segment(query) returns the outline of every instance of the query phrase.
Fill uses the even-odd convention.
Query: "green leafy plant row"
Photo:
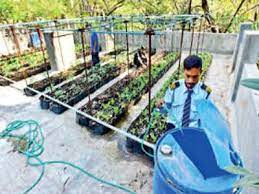
[[[159,112],[155,112],[152,119],[153,121],[150,128],[149,134],[147,134],[147,140],[152,143],[156,143],[156,142],[161,135],[161,134],[165,132],[166,128],[166,115],[160,114]],[[139,116],[131,125],[128,130],[131,134],[138,136],[140,136],[144,133],[147,128],[149,119],[148,114],[148,108],[145,108],[141,114]],[[155,107],[155,103],[160,99],[163,98],[170,84],[171,83],[177,80],[177,72],[174,72],[172,76],[164,83],[161,89],[154,99],[152,99],[151,104],[151,110],[153,111]],[[203,72],[201,76],[201,80],[204,80],[207,71],[212,60],[212,55],[206,52],[204,52],[199,54],[203,61]],[[180,79],[184,78],[183,77],[183,69],[181,69],[180,75]]]
[[[20,70],[25,70],[28,68],[40,66],[44,63],[42,53],[40,52],[34,52],[34,53],[26,55],[24,55],[20,57],[15,57],[8,60],[2,61],[0,63],[0,74],[7,77]]]
[[[89,104],[84,105],[81,110],[98,118],[108,123],[113,124],[117,120],[119,116],[126,112],[128,107],[130,103],[139,98],[145,93],[147,92],[148,78],[148,72],[147,70],[139,75],[131,77],[127,77],[125,82],[118,87],[114,86],[110,91],[106,91],[106,93],[102,95],[105,98],[101,99],[97,99],[99,98],[93,100],[94,107],[89,106]],[[152,76],[153,80],[152,84],[154,84],[172,64],[178,57],[178,53],[171,53],[164,57],[164,59],[157,63],[152,66]]]
[[[54,89],[53,91],[47,94],[65,103],[67,103],[74,97],[75,97],[81,93],[84,92],[88,93],[87,89],[91,89],[94,87],[98,87],[102,81],[109,79],[110,77],[114,78],[120,73],[118,72],[119,68],[114,64],[107,64],[103,66],[97,65],[90,68],[87,73],[87,77],[83,75],[76,79],[71,81],[59,88]]]
[[[70,79],[78,75],[84,71],[85,67],[85,66],[90,67],[90,60],[86,65],[83,63],[78,64],[71,67],[68,70],[60,72],[60,73],[50,76],[50,81],[47,77],[42,80],[37,81],[30,84],[29,83],[29,87],[39,91],[43,91],[47,88],[49,88],[49,84],[50,82],[52,86],[54,86],[68,79]],[[111,59],[111,57],[108,52],[104,57],[101,57],[101,60],[104,61]],[[118,55],[124,55],[125,52],[123,52]],[[120,53],[122,51],[121,49]],[[105,60],[104,58],[105,56]]]

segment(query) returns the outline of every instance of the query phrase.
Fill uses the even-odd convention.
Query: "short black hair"
[[[190,70],[192,68],[198,68],[202,69],[202,60],[199,56],[195,55],[191,55],[187,57],[184,61],[184,69]]]

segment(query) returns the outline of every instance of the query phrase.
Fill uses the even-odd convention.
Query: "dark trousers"
[[[96,53],[92,53],[92,65],[98,64],[100,61],[99,57],[99,53],[98,52]]]

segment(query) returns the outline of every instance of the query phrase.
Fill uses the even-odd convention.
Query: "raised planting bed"
[[[107,64],[103,66],[98,65],[91,67],[88,71],[88,75],[86,78],[84,74],[83,75],[65,84],[59,88],[54,89],[52,92],[46,94],[58,100],[71,106],[72,106],[77,103],[91,93],[107,83],[119,75],[119,67],[113,64]],[[67,108],[55,102],[49,101],[49,107],[51,111],[57,114],[60,114],[64,112]],[[42,104],[45,99],[41,97],[40,101]]]
[[[151,143],[155,144],[161,135],[166,132],[166,115],[155,112],[153,115],[150,129],[146,136],[146,140]],[[140,138],[143,138],[146,130],[148,126],[148,107],[146,107],[138,117],[131,125],[127,131],[127,132]],[[163,85],[161,89],[155,97],[151,102],[151,108],[152,112],[156,107],[155,108],[155,103],[160,99],[164,97],[166,91],[171,83],[177,80],[177,72],[175,72]],[[202,57],[203,63],[203,71],[201,76],[201,80],[205,80],[206,73],[212,60],[212,55],[208,53],[205,52],[198,55]],[[127,137],[126,142],[126,148],[133,153],[138,153],[142,154],[144,153],[141,148],[141,144]],[[153,150],[144,146],[146,151],[151,153],[154,151]],[[183,79],[183,68],[180,75],[180,79]]]
[[[66,80],[67,80],[82,73],[84,71],[85,67],[89,68],[91,65],[91,61],[88,61],[86,64],[82,63],[71,67],[67,70],[51,76],[49,80],[47,77],[41,80],[40,80],[28,85],[28,87],[32,88],[40,92],[42,92],[46,90],[46,89],[50,87],[50,82],[52,86],[55,86]],[[28,88],[25,88],[24,91],[27,96],[33,96],[37,94]],[[110,52],[106,54],[107,55],[101,58],[103,59],[104,57],[108,60],[110,58],[106,57],[111,55],[109,54],[113,52],[113,51]],[[123,50],[119,50],[118,53],[123,52]]]
[[[103,93],[99,95],[90,102],[80,108],[80,110],[97,118],[103,121],[112,125],[116,124],[127,111],[129,106],[136,103],[141,99],[142,95],[146,93],[148,89],[148,73],[147,69],[139,69],[123,79],[112,87],[107,90]],[[178,53],[171,53],[166,55],[163,59],[159,59],[159,61],[152,65],[152,85],[156,83],[158,79],[162,77],[165,72],[173,65],[178,58]],[[81,125],[88,127],[95,134],[101,135],[107,133],[110,129],[90,120],[79,113],[76,113],[76,121]]]
[[[0,62],[9,60],[10,59],[14,58],[19,57],[19,55],[15,53],[13,54],[5,55],[1,55],[0,58]],[[27,50],[20,54],[21,56],[30,55],[34,53],[41,52],[41,48],[35,48]]]
[[[16,57],[5,61],[1,61],[0,64],[0,73],[1,75],[9,78],[15,81],[19,81],[26,78],[37,74],[50,69],[50,64],[48,63],[44,64],[42,56],[40,52],[36,52],[29,55],[25,55],[21,57]],[[0,80],[0,85],[2,86],[9,85],[5,83],[7,82],[1,82]],[[23,64],[21,63],[24,62]]]

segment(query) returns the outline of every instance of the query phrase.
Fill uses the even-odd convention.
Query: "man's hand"
[[[164,100],[162,99],[160,99],[156,104],[156,105],[157,108],[161,108],[163,105],[164,104]]]

